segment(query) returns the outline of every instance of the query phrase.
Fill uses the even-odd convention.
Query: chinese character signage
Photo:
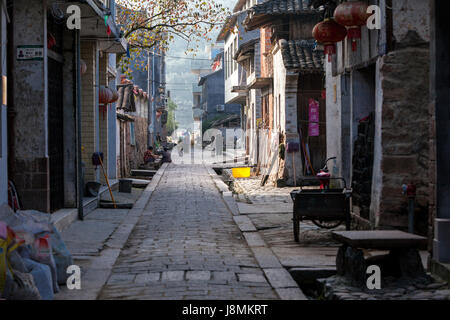
[[[17,49],[17,60],[21,61],[30,60],[43,60],[44,56],[44,50],[43,46],[31,45],[27,46],[18,46]]]
[[[309,136],[312,137],[316,137],[320,135],[320,128],[319,124],[320,118],[319,114],[320,110],[319,106],[319,102],[313,99],[309,99]]]

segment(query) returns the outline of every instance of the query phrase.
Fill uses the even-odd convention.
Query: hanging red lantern
[[[48,49],[52,49],[57,43],[56,39],[51,33],[47,33],[47,47]]]
[[[108,88],[101,86],[99,89],[99,103],[102,105],[107,105],[113,98],[113,92]]]
[[[331,58],[333,54],[336,54],[336,43],[344,40],[347,35],[347,29],[334,21],[334,19],[326,19],[326,20],[316,25],[313,30],[313,36],[316,40],[324,45],[325,54],[328,54],[328,61],[331,62]]]
[[[117,90],[110,88],[110,89],[112,93],[112,98],[109,102],[109,103],[113,103],[117,102],[119,98],[119,94]]]
[[[371,14],[367,13],[368,8],[368,4],[360,1],[354,1],[350,2],[346,2],[339,5],[336,9],[334,13],[334,18],[337,23],[343,26],[348,27],[348,38],[352,40],[352,50],[356,52],[357,46],[357,39],[361,39],[361,27],[367,24],[367,21]]]

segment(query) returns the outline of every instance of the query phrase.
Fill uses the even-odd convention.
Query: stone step
[[[146,170],[135,169],[131,170],[131,175],[134,177],[153,177],[157,172],[157,170]]]

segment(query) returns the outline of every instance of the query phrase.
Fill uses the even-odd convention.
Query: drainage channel
[[[287,271],[291,274],[292,278],[296,281],[303,293],[311,300],[325,300],[325,289],[324,282],[319,280],[333,276],[337,273],[335,269],[327,269],[305,268],[301,268],[288,268]]]

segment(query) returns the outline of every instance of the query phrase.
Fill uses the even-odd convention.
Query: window
[[[233,74],[234,70],[234,62],[232,58],[233,57],[234,49],[234,41],[231,45],[230,51],[230,55],[229,59],[231,68],[230,73],[231,74]]]
[[[134,146],[136,145],[135,134],[135,124],[134,122],[130,122],[130,143],[133,147]]]

